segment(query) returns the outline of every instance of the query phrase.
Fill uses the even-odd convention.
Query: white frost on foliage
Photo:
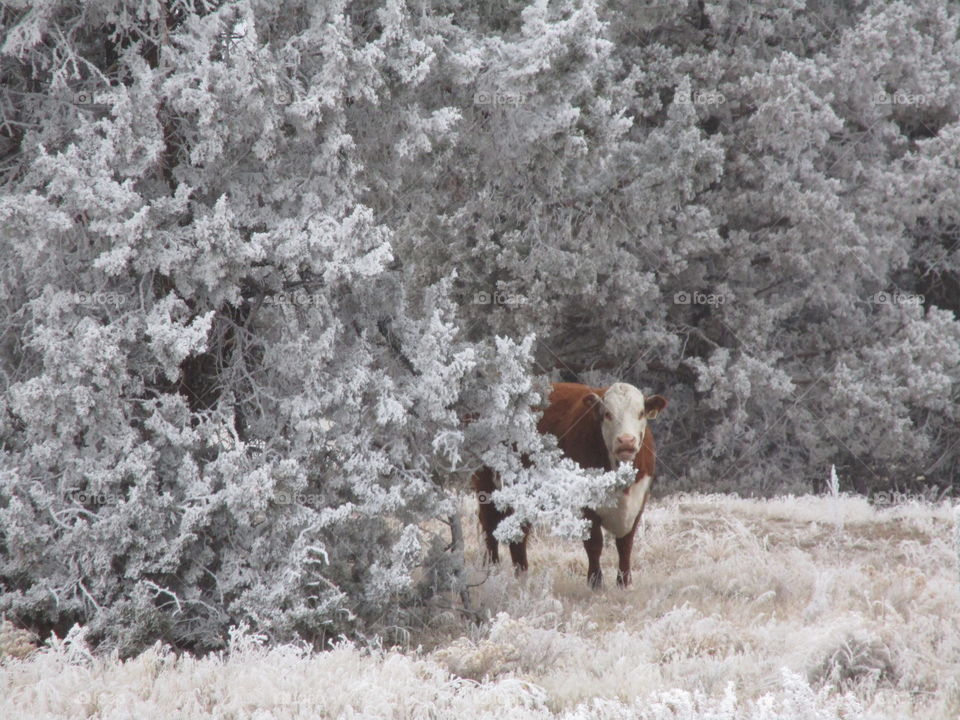
[[[605,1],[445,4],[382,0],[372,3],[214,3],[12,0],[1,13],[10,26],[0,43],[0,186],[0,528],[0,612],[50,625],[81,617],[106,644],[132,653],[155,641],[221,648],[229,626],[245,618],[274,641],[427,626],[442,612],[424,600],[467,587],[447,520],[470,471],[488,464],[503,481],[494,501],[517,509],[500,533],[512,537],[523,522],[541,522],[563,536],[580,534],[580,508],[601,502],[626,479],[576,468],[535,430],[548,379],[573,372],[587,382],[629,381],[671,399],[655,430],[661,443],[660,484],[769,494],[794,490],[835,464],[841,477],[887,488],[928,482],[945,494],[960,466],[960,325],[949,289],[960,272],[960,256],[948,250],[960,221],[958,14],[937,3],[761,3],[631,3]],[[863,508],[834,497],[832,532],[846,532]],[[694,548],[722,562],[738,528]],[[843,652],[855,659],[884,640],[862,633]],[[822,525],[823,507],[795,509]],[[911,616],[909,591],[893,609]]]
[[[24,661],[13,661],[0,667],[0,709],[6,717],[41,716],[66,720],[85,718],[92,712],[105,720],[135,717],[147,720],[166,718],[173,714],[185,720],[229,716],[265,720],[294,717],[355,717],[402,718],[419,715],[452,719],[466,717],[493,720],[507,716],[521,720],[795,720],[866,720],[862,708],[853,697],[834,698],[812,689],[800,676],[784,669],[779,687],[753,700],[740,700],[731,681],[720,696],[682,689],[662,690],[629,702],[616,698],[596,698],[559,711],[552,710],[547,693],[534,683],[507,676],[479,683],[455,677],[436,662],[409,656],[394,650],[364,651],[344,641],[326,653],[312,654],[297,646],[265,646],[265,636],[250,633],[244,625],[229,630],[229,652],[201,659],[175,655],[159,644],[128,662],[92,657],[77,633]],[[57,677],[55,684],[42,680]],[[500,618],[498,626],[510,621]]]
[[[149,345],[167,378],[174,382],[180,375],[180,365],[185,358],[206,348],[207,336],[211,327],[214,315],[212,310],[184,322],[188,316],[185,302],[171,295],[157,302],[145,319],[145,332],[149,339]]]

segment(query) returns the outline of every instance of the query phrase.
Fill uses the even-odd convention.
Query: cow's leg
[[[530,528],[530,524],[523,524],[522,529],[523,534],[520,541],[513,543],[509,545],[511,557],[515,570],[518,575],[528,570],[527,551],[527,544]],[[530,457],[526,454],[521,454],[521,462],[524,468],[529,468],[531,465]]]
[[[636,523],[633,529],[623,537],[616,539],[616,546],[618,553],[618,562],[617,585],[622,588],[629,587],[632,581],[631,574],[631,555],[636,527]]]
[[[485,561],[494,564],[499,563],[499,544],[494,536],[494,532],[499,524],[501,516],[492,505],[485,505],[481,504],[479,512],[481,527],[483,531],[486,549],[485,557]]]
[[[519,542],[511,543],[509,547],[513,564],[518,573],[527,571],[528,566],[526,550],[528,534],[530,529],[530,525],[523,525],[523,537]]]
[[[631,529],[627,534],[620,538],[616,538],[616,546],[618,553],[618,564],[617,585],[622,588],[630,587],[632,581],[631,574],[631,559],[634,537],[645,507],[646,501],[646,496]]]
[[[588,583],[594,590],[601,589],[603,584],[602,573],[600,566],[600,558],[603,546],[603,538],[600,520],[599,516],[592,512],[584,514],[591,522],[590,536],[584,541],[584,546],[587,554],[588,564]]]
[[[484,468],[473,475],[472,484],[477,494],[478,502],[478,514],[486,546],[485,561],[491,563],[499,563],[499,544],[494,535],[495,531],[504,517],[508,515],[513,511],[500,512],[490,500],[492,494],[496,489],[494,472],[489,468]],[[526,571],[528,567],[526,548],[530,525],[524,525],[522,539],[509,545],[512,562],[518,572]]]
[[[472,482],[478,498],[478,514],[486,545],[485,562],[499,563],[499,547],[498,542],[494,536],[494,532],[504,516],[489,499],[496,488],[492,469],[484,468],[473,475]]]

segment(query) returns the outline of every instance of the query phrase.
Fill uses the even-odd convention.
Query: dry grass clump
[[[38,648],[33,634],[18,628],[4,618],[0,623],[0,663],[7,659],[18,659],[27,657]]]

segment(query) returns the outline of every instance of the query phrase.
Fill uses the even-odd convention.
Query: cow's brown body
[[[603,398],[608,388],[596,388],[573,383],[555,383],[548,404],[538,425],[538,431],[555,435],[563,453],[583,467],[610,470],[611,462],[601,429],[602,418],[590,408],[590,397]],[[651,430],[646,428],[633,461],[636,477],[634,484],[624,490],[624,513],[618,513],[619,508],[605,509],[603,519],[598,511],[584,508],[584,516],[591,522],[590,535],[584,542],[588,560],[588,580],[594,588],[602,585],[600,559],[603,543],[602,528],[605,524],[615,535],[619,558],[618,585],[625,586],[631,583],[630,561],[634,535],[645,505],[648,490],[655,472],[655,444]],[[487,500],[496,487],[494,472],[487,467],[473,475],[473,486],[480,498],[479,517],[485,537],[488,559],[498,562],[498,544],[493,534],[500,522],[510,511],[502,512]],[[511,558],[518,570],[527,570],[526,531],[521,541],[510,545]],[[658,396],[654,396],[646,401],[656,406],[653,416],[667,403]],[[630,517],[636,508],[636,518]]]

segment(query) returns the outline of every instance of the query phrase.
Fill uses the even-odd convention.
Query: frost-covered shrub
[[[387,141],[410,162],[427,163],[461,116],[455,105],[437,108],[426,123],[418,100],[445,40],[425,32],[430,22],[399,5],[227,4],[170,5],[159,18],[154,5],[48,2],[40,10],[15,4],[0,10],[5,27],[3,101],[16,120],[3,140],[16,150],[4,172],[0,212],[3,394],[0,398],[0,609],[19,624],[63,635],[75,622],[85,623],[91,639],[132,651],[160,639],[200,649],[220,646],[228,625],[245,622],[276,639],[303,637],[316,642],[407,624],[434,593],[463,588],[455,494],[469,469],[485,462],[501,469],[506,488],[548,489],[526,494],[514,525],[549,511],[570,534],[579,532],[577,496],[566,498],[548,484],[558,451],[543,448],[529,408],[541,399],[532,374],[532,335],[471,337],[457,303],[455,267],[428,275],[406,250],[405,228],[368,204],[370,152]],[[569,488],[594,483],[568,463],[563,475]],[[451,533],[424,525],[435,518],[450,522]],[[524,451],[536,462],[520,466]]]

